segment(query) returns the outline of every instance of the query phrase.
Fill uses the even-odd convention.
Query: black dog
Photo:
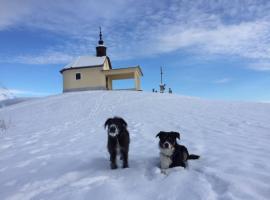
[[[199,159],[200,156],[192,154],[189,154],[187,149],[185,146],[177,144],[177,139],[180,139],[180,134],[177,132],[167,132],[161,131],[155,136],[160,138],[160,142],[159,140],[160,155],[161,169],[165,169],[174,167],[179,166],[181,166],[185,168],[187,164],[187,160],[192,159]]]
[[[108,140],[107,147],[110,154],[111,168],[112,169],[116,169],[117,167],[116,158],[118,153],[119,154],[120,152],[120,159],[124,161],[122,167],[127,169],[128,165],[128,155],[130,139],[128,130],[127,129],[127,123],[122,118],[118,117],[113,117],[115,118],[111,118],[107,119],[104,125],[104,128],[108,127],[107,131],[108,133]]]

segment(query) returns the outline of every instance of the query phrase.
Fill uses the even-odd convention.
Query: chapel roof
[[[68,64],[60,71],[61,73],[66,70],[80,68],[97,67],[102,67],[104,64],[107,57],[108,61],[110,59],[106,56],[98,57],[94,56],[90,56],[86,55],[88,56],[80,56],[78,57]],[[109,62],[110,64],[110,61]]]

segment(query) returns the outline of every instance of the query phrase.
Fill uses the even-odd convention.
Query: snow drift
[[[270,104],[234,102],[211,101],[174,95],[125,91],[94,91],[88,92],[68,93],[24,102],[0,109],[0,120],[7,125],[5,129],[0,129],[0,193],[1,199],[20,200],[37,199],[139,199],[270,199],[270,163],[269,159],[270,149]],[[131,137],[130,152],[130,168],[124,169],[110,170],[106,143],[107,137],[103,125],[106,119],[113,116],[122,116],[127,122]],[[158,167],[159,159],[158,140],[154,137],[160,130],[169,131],[178,131],[182,134],[180,143],[185,144],[191,153],[199,154],[201,158],[195,161],[190,161],[188,169],[177,168],[171,169],[167,175],[161,174]]]

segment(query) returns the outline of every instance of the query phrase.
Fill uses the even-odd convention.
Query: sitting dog
[[[186,168],[187,164],[187,160],[192,159],[199,159],[200,156],[192,154],[189,154],[187,149],[184,145],[179,145],[176,140],[180,138],[180,134],[177,132],[168,132],[160,131],[155,137],[159,137],[160,141],[159,142],[160,156],[161,168],[162,170],[178,166],[182,166],[182,167]]]
[[[127,129],[127,123],[122,118],[118,117],[113,117],[115,118],[110,118],[106,120],[106,121],[104,125],[105,130],[107,126],[108,140],[107,147],[110,155],[111,169],[116,169],[117,167],[116,158],[119,153],[120,155],[120,159],[124,161],[122,167],[127,169],[128,165],[128,155],[130,139],[128,130]]]

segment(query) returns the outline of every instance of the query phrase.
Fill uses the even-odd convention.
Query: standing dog
[[[127,169],[128,165],[128,155],[130,139],[128,130],[127,129],[127,124],[124,119],[123,119],[119,117],[113,117],[115,118],[110,118],[106,120],[106,121],[104,125],[105,130],[107,126],[108,140],[107,146],[110,156],[111,165],[111,169],[116,169],[117,165],[116,160],[117,154],[120,154],[120,159],[124,161],[122,167]]]
[[[159,142],[160,156],[161,168],[162,170],[178,166],[181,166],[185,168],[189,159],[199,159],[200,156],[192,154],[189,154],[187,149],[184,145],[179,145],[176,140],[180,138],[180,134],[177,132],[168,132],[160,131],[155,137],[159,137],[160,141]]]

